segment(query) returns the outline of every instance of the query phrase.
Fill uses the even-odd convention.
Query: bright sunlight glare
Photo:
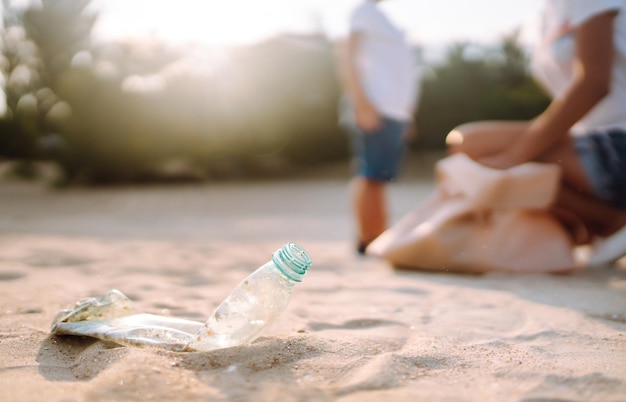
[[[269,36],[281,30],[292,32],[317,30],[317,16],[309,1],[266,0],[260,1],[238,0],[203,0],[95,0],[94,5],[100,12],[100,19],[95,28],[96,37],[110,38],[133,37],[151,37],[177,43],[193,42],[216,45],[251,42]]]

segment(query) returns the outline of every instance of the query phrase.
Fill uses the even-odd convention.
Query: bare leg
[[[354,208],[358,231],[359,243],[363,245],[367,244],[380,235],[387,227],[387,217],[385,193],[385,183],[380,181],[373,180],[360,176],[353,178],[352,185]]]
[[[603,202],[590,195],[572,189],[566,186],[562,186],[560,190],[555,204],[557,209],[560,208],[570,212],[580,220],[586,226],[589,231],[589,235],[595,235],[604,237],[612,234],[618,230],[626,224],[626,213],[615,209]]]
[[[555,203],[556,207],[570,212],[581,220],[587,228],[591,237],[596,236],[604,237],[614,233],[626,224],[626,213],[616,209],[594,196],[591,185],[588,180],[572,141],[568,142],[558,146],[541,156],[537,161],[561,164],[563,175],[563,184]]]
[[[486,121],[480,122],[467,123],[459,126],[452,130],[446,137],[446,143],[448,147],[449,153],[453,153],[462,152],[475,159],[495,154],[503,150],[511,144],[516,137],[523,133],[530,123],[525,121]]]

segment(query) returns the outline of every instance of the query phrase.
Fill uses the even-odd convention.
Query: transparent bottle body
[[[195,340],[189,343],[187,350],[210,350],[250,343],[266,330],[287,307],[295,282],[286,277],[276,266],[273,261],[269,261],[254,272],[239,284],[220,305],[198,333]]]

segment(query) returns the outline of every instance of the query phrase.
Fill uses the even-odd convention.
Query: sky
[[[195,42],[213,44],[235,44],[251,42],[278,32],[302,32],[321,31],[333,38],[345,32],[350,8],[359,0],[97,0],[92,0],[92,6],[100,11],[100,18],[94,32],[97,36],[103,38],[113,38],[150,35],[173,42]],[[522,39],[527,40],[530,30],[526,28],[536,21],[543,0],[441,0],[437,1],[413,0],[385,0],[380,5],[393,20],[405,30],[410,40],[423,46],[440,46],[454,42],[465,41],[481,43],[492,43],[517,28],[524,28]]]

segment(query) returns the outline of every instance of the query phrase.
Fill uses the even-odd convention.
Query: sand
[[[626,401],[626,269],[607,267],[566,276],[494,274],[476,276],[394,270],[383,261],[354,254],[344,175],[286,180],[131,187],[52,189],[43,184],[0,180],[0,401],[383,401]],[[204,321],[238,282],[268,259],[271,253],[287,241],[297,241],[310,253],[315,263],[301,284],[296,285],[288,309],[261,338],[249,345],[201,353],[182,353],[122,347],[88,338],[50,336],[50,323],[56,312],[85,297],[98,296],[115,287],[129,296],[143,312]],[[425,200],[433,185],[427,178],[409,175],[391,188],[393,221]]]

